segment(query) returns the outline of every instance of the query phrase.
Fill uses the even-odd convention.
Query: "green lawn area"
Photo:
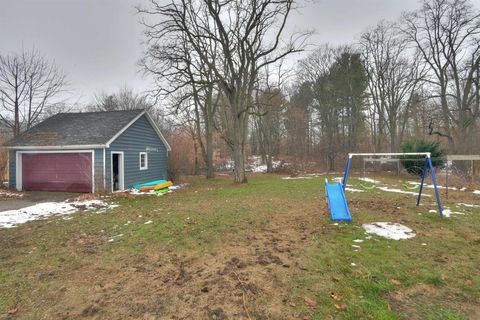
[[[118,196],[112,199],[120,207],[102,212],[76,212],[69,221],[57,217],[0,230],[0,319],[64,319],[83,318],[106,319],[450,319],[480,319],[480,207],[455,207],[456,203],[480,204],[480,196],[467,192],[452,192],[446,206],[466,214],[443,218],[428,211],[436,208],[434,197],[424,197],[422,206],[415,207],[415,196],[374,190],[346,194],[354,222],[334,224],[329,218],[323,187],[324,177],[284,181],[277,175],[257,175],[250,178],[248,185],[234,186],[230,177],[221,177],[209,182],[199,177],[189,179],[189,186],[165,196]],[[367,240],[362,224],[379,221],[398,222],[412,228],[417,235],[413,239],[394,241],[375,236]],[[392,186],[402,187],[397,177],[376,177]],[[348,182],[359,189],[358,180],[352,177]],[[426,189],[427,194],[433,195],[432,189]]]

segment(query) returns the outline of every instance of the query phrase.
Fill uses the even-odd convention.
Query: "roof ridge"
[[[71,114],[85,114],[106,113],[110,113],[129,112],[133,112],[135,111],[140,112],[147,111],[144,109],[131,109],[129,110],[118,110],[100,111],[88,111],[70,112],[61,112],[54,115]]]

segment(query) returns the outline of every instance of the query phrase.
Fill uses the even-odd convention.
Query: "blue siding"
[[[103,149],[94,149],[94,175],[95,191],[99,191],[103,190]],[[9,188],[16,188],[16,154],[18,150],[9,150]],[[50,149],[47,151],[64,151],[66,150],[54,149]],[[75,150],[70,150],[68,151],[75,152]],[[90,149],[84,149],[87,150],[92,150]]]
[[[143,115],[117,138],[106,151],[106,173],[108,190],[111,190],[111,151],[120,151],[124,153],[124,186],[126,189],[130,188],[135,184],[147,182],[155,180],[168,178],[168,155],[167,148],[158,136],[145,115]],[[151,150],[155,149],[155,151],[148,151],[148,169],[144,170],[139,170],[139,152],[147,152],[147,148]]]
[[[95,178],[94,176],[95,190],[96,192],[103,191],[104,189],[103,165],[103,149],[94,149],[94,172]]]

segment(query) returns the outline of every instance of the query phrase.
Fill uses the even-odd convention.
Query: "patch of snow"
[[[475,190],[471,193],[476,194],[480,194],[480,190]]]
[[[406,194],[413,195],[417,196],[419,194],[416,192],[407,191],[395,188],[391,188],[384,186],[382,187],[378,187],[376,188],[386,192],[390,192]],[[423,194],[423,196],[429,197],[431,196],[427,194]]]
[[[430,184],[423,183],[425,188],[434,189],[434,185]],[[408,181],[406,182],[409,184],[416,185],[420,185],[421,183],[422,182]],[[446,186],[441,185],[437,185],[437,188],[440,189],[446,189]],[[449,190],[458,190],[456,187],[449,187]],[[463,188],[459,190],[461,191],[463,191],[466,189],[464,188]]]
[[[325,172],[321,173],[311,173],[305,174],[305,176],[320,177],[325,175],[327,173]]]
[[[422,246],[427,246],[427,243],[421,243]]]
[[[459,203],[456,205],[461,206],[462,206],[474,208],[480,208],[480,205],[471,204],[463,203]]]
[[[332,179],[333,181],[342,183],[343,179],[343,177],[333,177]]]
[[[57,215],[69,215],[81,209],[84,210],[107,209],[118,207],[116,204],[110,204],[100,200],[87,200],[89,201],[61,202],[51,202],[41,203],[16,210],[11,210],[0,212],[0,228],[10,228],[28,222],[28,221],[44,219],[50,216]]]
[[[398,240],[405,239],[409,239],[415,237],[415,233],[413,233],[413,230],[404,225],[396,223],[386,222],[376,222],[371,224],[363,224],[362,226],[366,232],[370,234],[374,234],[388,239]]]
[[[352,266],[356,266],[356,264],[352,262],[350,265]]]
[[[444,209],[443,212],[443,216],[446,217],[451,217],[453,215],[465,215],[465,213],[456,211],[452,211],[451,209]]]
[[[353,188],[348,187],[344,189],[347,191],[352,192],[364,192],[364,190],[362,190],[354,188]]]
[[[169,188],[170,191],[178,190],[184,188],[190,184],[187,183],[181,183],[183,184],[175,185],[174,185],[170,187]]]
[[[433,209],[429,210],[429,213],[436,213],[437,211]]]
[[[360,239],[356,239],[354,240],[353,241],[353,242],[360,243],[364,241],[365,240]]]
[[[12,192],[5,190],[0,190],[0,197],[15,198],[23,197],[24,195],[25,194]]]
[[[283,177],[280,179],[285,180],[290,180],[305,179],[313,179],[313,177],[311,176],[299,176],[297,177]]]
[[[149,220],[144,223],[145,224],[151,224],[154,222],[151,220]]]
[[[353,248],[359,249],[362,247],[357,245],[352,245]]]
[[[134,195],[155,195],[155,194],[154,190],[150,190],[147,192],[143,192],[138,189],[131,189],[127,192],[129,192],[129,194]]]
[[[380,183],[380,181],[372,179],[373,178],[364,177],[360,177],[362,178],[358,178],[358,180],[370,183]]]

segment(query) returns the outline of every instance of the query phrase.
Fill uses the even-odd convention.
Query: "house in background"
[[[76,192],[117,191],[128,189],[135,184],[168,178],[168,154],[170,146],[149,114],[143,110],[73,113],[60,113],[49,118],[8,142],[9,156],[9,186],[18,190],[34,190]]]

